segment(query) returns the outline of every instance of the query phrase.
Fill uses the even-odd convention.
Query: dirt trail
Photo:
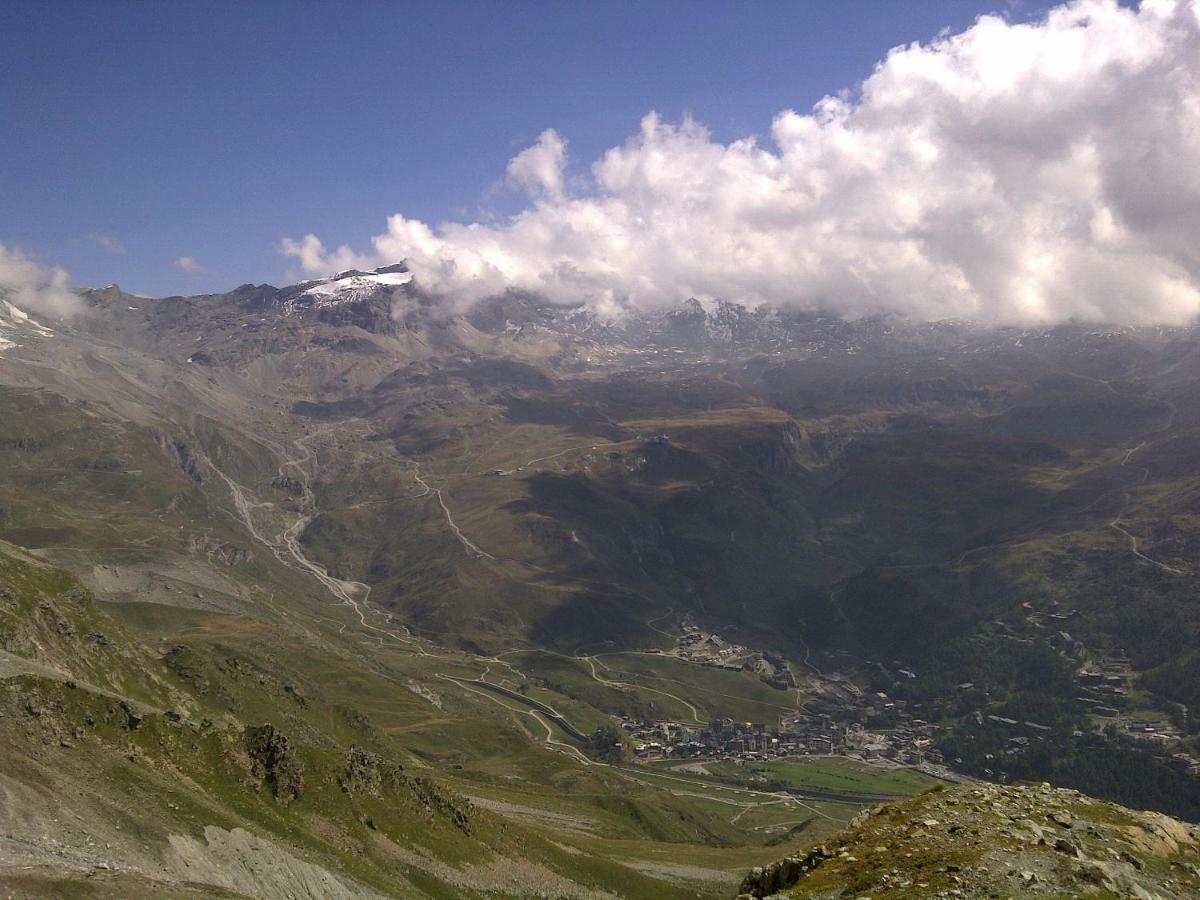
[[[753,797],[766,797],[770,800],[752,802],[741,812],[743,814],[753,808],[780,803],[792,803],[810,809],[814,814],[830,820],[839,822],[843,821],[827,814],[817,808],[810,806],[794,796],[783,792],[766,792],[743,787],[724,786],[701,780],[685,778],[675,775],[669,775],[650,769],[646,774],[659,778],[720,792],[744,794]],[[709,799],[741,806],[746,801],[739,801],[724,797],[700,794],[695,794]],[[639,770],[622,765],[609,767],[621,772],[641,774]],[[740,818],[739,814],[735,819]]]
[[[484,558],[495,561],[496,557],[482,549],[468,539],[454,520],[450,510],[446,503],[441,489],[431,487],[420,474],[420,464],[414,461],[414,479],[423,487],[425,492],[416,496],[425,496],[429,493],[435,494],[439,504],[446,518],[448,526],[469,554],[477,558]]]
[[[408,634],[399,635],[391,624],[392,615],[377,611],[387,618],[388,627],[380,627],[368,621],[370,585],[334,577],[323,567],[308,558],[300,542],[300,536],[317,515],[316,499],[310,484],[320,476],[318,458],[310,443],[329,431],[332,425],[308,433],[292,442],[295,454],[286,447],[276,446],[285,459],[279,474],[287,467],[296,473],[301,492],[298,516],[274,538],[267,536],[255,521],[255,510],[273,505],[256,501],[250,492],[204,455],[203,461],[229,489],[237,519],[244,524],[254,540],[268,548],[281,563],[313,577],[341,603],[352,608],[362,628],[383,639],[395,640],[419,655],[435,658],[441,655],[429,652],[420,640]],[[607,678],[597,672],[597,663],[607,671],[608,667],[593,656],[569,657],[587,664],[591,677],[600,684],[617,689],[636,689],[668,697],[689,711],[694,725],[707,721],[697,706],[672,692]],[[477,558],[497,559],[468,539],[455,521],[441,490],[429,484],[421,474],[419,461],[411,461],[414,479],[421,489],[411,500],[435,494],[451,530],[469,554]],[[595,764],[572,746],[553,739],[548,723],[532,710],[525,710],[547,730],[546,744],[567,753],[586,765]],[[500,665],[522,679],[523,673],[498,655],[490,657],[465,653],[462,658],[470,658],[487,666]],[[484,692],[463,684],[461,679],[442,673],[434,673],[437,677],[449,680],[466,690],[486,696]],[[541,459],[549,459],[580,448],[576,447]],[[616,444],[597,444],[593,449]],[[339,625],[339,633],[344,633],[344,625]],[[530,460],[527,466],[541,460]]]
[[[273,538],[266,536],[254,521],[254,510],[273,505],[254,501],[250,492],[220,468],[206,454],[199,454],[204,462],[226,486],[232,498],[236,515],[256,541],[268,548],[280,563],[317,579],[341,604],[352,608],[363,629],[399,642],[419,653],[425,653],[424,648],[413,638],[396,634],[393,630],[378,627],[367,620],[367,604],[371,588],[363,583],[336,578],[306,556],[298,538],[316,515],[316,500],[309,483],[318,475],[317,457],[307,443],[328,431],[331,425],[294,440],[292,444],[301,454],[295,457],[284,449],[284,466],[293,469],[299,476],[298,480],[301,486],[300,511],[296,519]]]
[[[552,460],[573,452],[584,450],[593,451],[606,447],[619,446],[629,441],[623,441],[621,442],[609,442],[594,444],[587,444],[570,447],[555,453],[530,460],[523,464],[518,466],[515,471],[522,471],[537,463]]]
[[[598,675],[595,668],[597,661],[595,657],[574,657],[588,663],[593,679],[604,685],[619,688],[624,687],[647,691],[669,697],[688,708],[693,718],[694,723],[703,724],[708,720],[701,717],[697,708],[691,703],[675,695],[665,691],[640,685],[633,685],[627,682],[607,680]],[[599,664],[608,671],[608,667],[601,663]]]
[[[1140,559],[1153,565],[1163,571],[1176,575],[1184,575],[1189,574],[1184,570],[1170,566],[1152,558],[1141,552],[1138,546],[1138,538],[1123,527],[1120,522],[1129,504],[1131,490],[1125,490],[1122,494],[1122,509],[1107,525],[1129,540],[1131,553]],[[1120,464],[1123,467],[1127,466],[1134,454],[1141,450],[1147,442],[1143,441],[1136,446],[1127,450]],[[1145,483],[1149,476],[1149,468],[1143,467],[1138,481],[1134,488],[1139,487]],[[1175,412],[1175,407],[1172,402],[1172,422]]]

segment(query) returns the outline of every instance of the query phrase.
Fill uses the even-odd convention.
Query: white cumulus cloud
[[[71,316],[81,311],[82,304],[78,296],[71,290],[69,274],[61,268],[42,265],[17,249],[10,249],[0,243],[0,297],[27,312],[37,315],[57,318]]]
[[[537,291],[559,303],[587,303],[602,311],[677,303],[690,295],[821,309],[851,315],[890,310],[924,318],[960,316],[1006,322],[1047,323],[1070,319],[1180,323],[1200,313],[1200,0],[1146,0],[1135,9],[1110,0],[1074,0],[1027,24],[983,16],[969,30],[892,50],[853,94],[826,97],[807,114],[785,109],[772,122],[770,138],[715,142],[701,123],[645,116],[638,132],[591,164],[589,178],[566,180],[567,144],[553,129],[510,162],[506,178],[529,196],[526,208],[500,223],[448,222],[435,227],[396,213],[368,251],[328,250],[314,234],[279,244],[310,275],[406,259],[421,286],[460,305],[509,288]]]
[[[197,260],[191,256],[186,255],[178,257],[174,264],[175,266],[186,273],[193,274],[201,273],[206,271],[205,267]]]
[[[93,233],[88,235],[88,238],[105,250],[114,254],[126,254],[126,248],[121,240],[113,235],[105,233]]]
[[[284,238],[280,241],[277,249],[284,255],[294,257],[299,261],[302,272],[308,275],[324,275],[351,269],[370,269],[380,264],[375,256],[356,253],[345,244],[334,250],[328,250],[315,234],[309,234],[299,241],[289,238]]]
[[[552,129],[548,129],[540,135],[537,143],[521,152],[508,163],[507,176],[510,183],[524,190],[535,200],[546,199],[560,202],[564,196],[564,171],[567,155],[567,142]]]

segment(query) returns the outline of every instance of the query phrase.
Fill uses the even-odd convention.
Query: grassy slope
[[[934,779],[909,769],[886,769],[839,758],[819,758],[810,760],[747,764],[742,766],[724,762],[704,766],[712,775],[749,785],[768,780],[778,780],[798,788],[810,787],[825,790],[901,796],[917,793],[928,788],[935,783]]]
[[[8,780],[49,797],[70,797],[66,811],[87,823],[125,823],[104,833],[112,861],[128,874],[125,890],[140,891],[137,872],[153,871],[170,835],[202,837],[201,825],[249,829],[325,868],[387,893],[414,885],[435,895],[462,896],[472,890],[442,866],[484,865],[497,857],[513,860],[516,872],[549,873],[630,896],[723,895],[737,870],[766,855],[750,828],[729,826],[728,808],[645,788],[630,798],[625,774],[604,769],[588,770],[558,754],[539,750],[491,704],[442,689],[455,710],[439,711],[385,674],[373,675],[357,661],[242,617],[137,604],[114,607],[126,626],[111,619],[72,578],[8,546],[3,552],[6,619],[22,623],[21,630],[4,633],[9,652],[60,667],[78,686],[34,674],[9,674],[0,738],[5,744]],[[271,784],[254,775],[245,756],[243,727],[265,721],[287,734],[304,781],[303,795],[285,805],[273,797]],[[376,794],[340,788],[350,746],[362,747],[404,768]],[[120,696],[142,696],[137,728],[120,708]],[[695,867],[685,889],[663,860]],[[159,652],[149,654],[125,628],[158,640]],[[108,642],[95,649],[80,638],[99,630]],[[440,863],[436,867],[410,855],[421,848]],[[587,824],[563,834],[563,820]],[[10,815],[27,819],[29,810],[12,806]],[[93,692],[92,683],[102,683],[112,697]],[[617,861],[640,861],[645,872]],[[464,816],[466,831],[452,820]]]

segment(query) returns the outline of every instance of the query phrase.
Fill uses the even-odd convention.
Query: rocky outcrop
[[[287,476],[280,475],[274,478],[271,482],[272,487],[282,492],[294,497],[299,497],[303,495],[304,485],[300,480]]]
[[[302,796],[304,788],[302,767],[288,738],[269,723],[256,727],[248,728],[245,733],[246,749],[251,761],[251,773],[254,778],[265,783],[275,798],[284,805]]]
[[[216,548],[215,555],[221,562],[227,566],[232,567],[246,563],[253,559],[253,554],[247,549],[229,544],[222,544]]]
[[[1157,813],[1141,812],[1085,797],[1076,791],[1041,786],[1000,786],[979,784],[936,790],[897,805],[875,807],[860,814],[846,831],[828,843],[750,871],[741,885],[739,898],[862,896],[878,897],[1075,896],[1100,893],[1151,900],[1172,900],[1200,896],[1200,828]]]
[[[352,747],[347,753],[345,768],[337,781],[342,790],[348,794],[366,795],[376,798],[382,798],[386,789],[394,786],[395,782],[401,778],[403,770],[401,766],[387,761],[378,755],[359,747]]]
[[[205,484],[206,478],[199,456],[184,442],[169,437],[165,435],[159,435],[159,443],[163,450],[172,458],[179,469],[189,478],[198,485]]]
[[[426,814],[450,821],[457,829],[467,835],[471,835],[471,805],[461,797],[423,778],[410,778],[406,776],[405,781],[407,786],[413,793]]]
[[[648,330],[661,336],[667,343],[695,347],[726,347],[739,344],[755,344],[772,345],[787,336],[777,310],[764,307],[752,310],[739,303],[719,299],[703,303],[693,297],[678,306],[667,311],[657,319],[651,318]]]
[[[819,845],[802,854],[791,856],[764,867],[754,867],[741,884],[739,897],[761,898],[775,894],[781,890],[793,886],[802,878],[832,856],[832,852],[824,845]]]
[[[426,779],[409,776],[401,765],[389,761],[375,753],[356,746],[348,751],[344,768],[338,778],[338,784],[346,794],[377,799],[387,799],[403,792],[413,796],[426,816],[434,816],[450,821],[460,832],[470,835],[472,806],[465,799]]]

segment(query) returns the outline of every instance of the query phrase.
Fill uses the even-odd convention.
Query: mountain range
[[[0,737],[8,765],[0,775],[0,883],[21,895],[172,896],[733,896],[748,869],[831,835],[874,801],[915,793],[938,781],[1043,782],[1192,821],[1200,820],[1200,612],[1194,602],[1200,541],[1200,329],[1071,325],[1039,329],[826,314],[701,300],[607,317],[514,291],[468,307],[423,292],[402,264],[281,287],[247,284],[225,294],[150,299],[111,287],[80,292],[78,313],[44,320],[0,298]],[[758,723],[781,742],[802,721],[843,741],[815,770],[768,751],[733,750],[729,767],[652,749],[708,741],[716,723]],[[912,733],[921,760],[873,763],[873,742]]]

